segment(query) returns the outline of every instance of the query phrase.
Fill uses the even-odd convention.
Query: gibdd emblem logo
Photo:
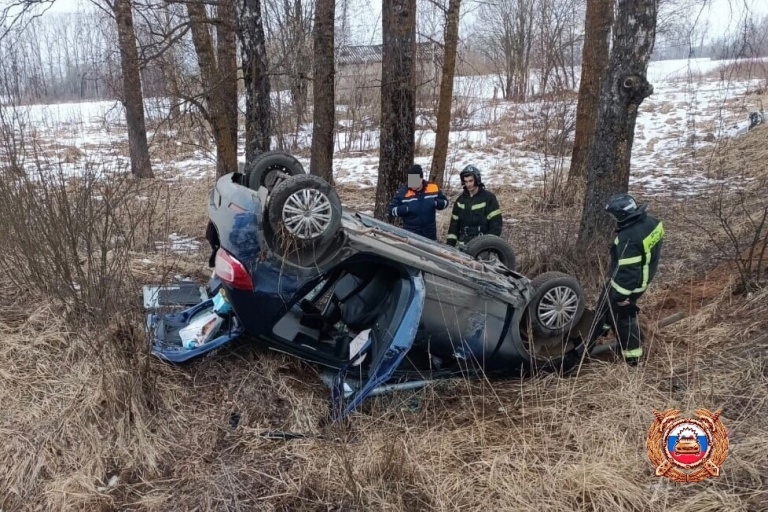
[[[725,427],[719,419],[721,411],[713,413],[706,409],[699,409],[695,411],[698,419],[684,418],[679,417],[680,410],[669,409],[663,413],[653,411],[656,418],[649,431],[646,443],[648,457],[655,468],[655,476],[665,477],[677,482],[699,482],[707,478],[720,476],[720,468],[727,456],[729,442]]]

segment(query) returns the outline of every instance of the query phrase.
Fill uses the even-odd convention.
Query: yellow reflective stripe
[[[628,258],[620,259],[618,263],[619,266],[634,264],[643,262],[643,257],[645,261],[642,267],[642,280],[640,286],[633,290],[629,290],[620,286],[612,280],[611,284],[614,289],[623,295],[627,295],[644,292],[647,288],[649,282],[651,255],[652,249],[663,239],[665,232],[661,221],[648,236],[643,239],[643,245],[644,255],[636,256]],[[619,245],[619,236],[614,239],[614,244]]]
[[[643,242],[643,246],[646,253],[649,253],[654,246],[662,239],[665,233],[664,231],[663,224],[660,222],[649,235],[644,238]]]
[[[617,291],[623,295],[631,295],[633,292],[627,289],[622,287],[619,285],[613,280],[611,280],[611,286]]]
[[[456,206],[461,209],[465,209],[465,207],[464,203],[460,203],[459,202],[455,203]]]
[[[663,237],[665,233],[664,231],[663,224],[660,222],[649,235],[644,238],[643,245],[645,252],[645,263],[642,270],[643,276],[640,289],[643,290],[647,287],[649,278],[649,268],[651,257],[651,252],[653,248]]]
[[[457,239],[457,235],[452,234],[448,234],[447,237],[447,239]]]
[[[474,205],[472,205],[471,210],[475,210],[485,208],[486,206],[486,202],[482,202]]]
[[[618,264],[619,266],[626,265],[628,265],[636,263],[640,263],[642,260],[642,256],[634,256],[636,257],[632,257],[618,260]]]
[[[451,217],[453,220],[457,220],[460,218],[456,215],[451,215]]]
[[[618,292],[623,295],[630,295],[634,293],[638,293],[642,292],[646,289],[647,285],[646,283],[640,287],[633,290],[629,290],[623,287],[618,284],[613,280],[611,280],[611,286]]]
[[[501,213],[500,209],[498,209],[492,212],[487,215],[487,219],[489,220],[494,217],[500,215],[501,215]]]
[[[625,358],[638,358],[642,356],[643,354],[643,350],[642,348],[638,348],[636,349],[626,350],[622,350],[622,356]]]

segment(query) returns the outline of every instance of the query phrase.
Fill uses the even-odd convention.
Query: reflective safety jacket
[[[619,228],[611,249],[611,287],[619,296],[638,297],[644,293],[655,275],[657,270],[665,233],[662,222],[646,213],[642,213],[638,218],[627,225]]]
[[[502,232],[502,214],[496,196],[481,186],[480,190],[472,197],[466,190],[459,196],[454,204],[446,242],[452,246],[459,242],[465,243],[481,234],[490,234],[501,236]]]
[[[437,240],[436,217],[435,211],[445,209],[450,202],[436,184],[423,180],[421,189],[417,191],[406,186],[399,189],[390,203],[388,213],[393,217],[399,217],[403,219],[403,228],[411,232],[433,240]]]

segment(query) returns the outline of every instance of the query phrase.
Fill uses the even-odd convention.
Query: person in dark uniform
[[[407,176],[408,181],[406,186],[399,189],[388,206],[388,213],[393,217],[403,218],[403,228],[411,232],[433,240],[437,240],[436,211],[447,208],[449,201],[436,184],[423,179],[423,171],[420,165],[412,165],[408,171]]]
[[[604,210],[616,219],[616,236],[611,246],[610,255],[611,262],[609,276],[598,303],[598,318],[602,317],[605,329],[612,328],[621,347],[621,353],[625,361],[631,365],[636,365],[643,354],[641,333],[637,317],[638,309],[637,302],[647,290],[657,271],[665,233],[663,223],[647,213],[647,204],[638,205],[634,197],[628,194],[619,194],[610,198]]]
[[[468,165],[461,171],[460,176],[464,191],[456,200],[454,204],[446,242],[451,246],[464,245],[474,238],[482,234],[492,234],[501,237],[503,224],[503,219],[497,198],[494,194],[487,190],[482,182],[480,171],[474,166]]]

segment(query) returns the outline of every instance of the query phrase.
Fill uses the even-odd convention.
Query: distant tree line
[[[654,49],[652,60],[664,60],[698,58],[706,58],[718,60],[727,59],[760,58],[768,56],[768,15],[761,18],[744,19],[738,28],[727,35],[711,37],[706,25],[696,26],[679,20],[661,34],[659,43]]]

